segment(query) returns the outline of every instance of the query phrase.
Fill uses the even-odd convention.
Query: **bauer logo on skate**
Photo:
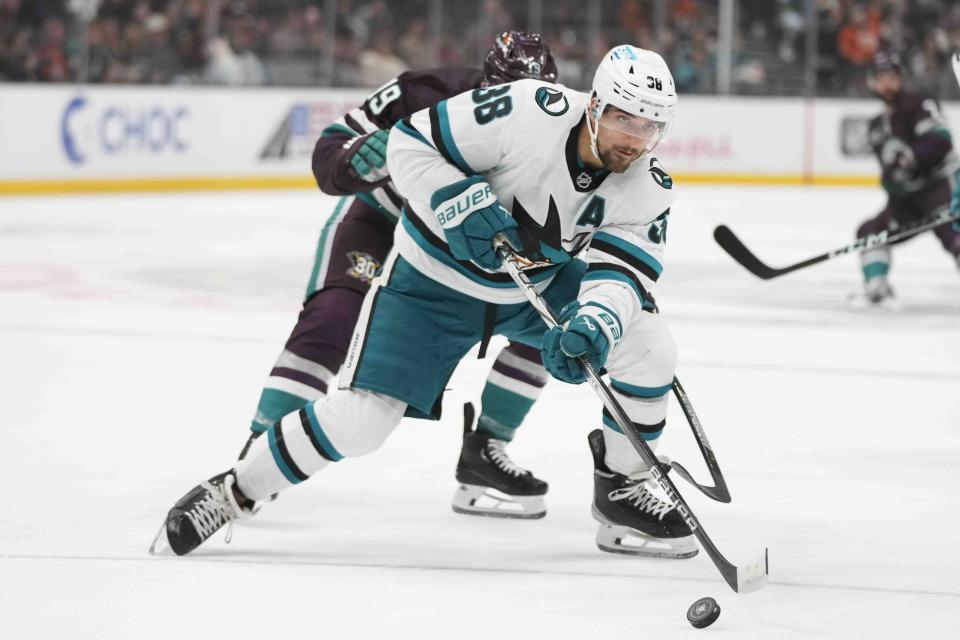
[[[663,476],[660,471],[659,467],[655,465],[650,469],[651,473],[664,491],[670,501],[674,506],[692,532],[698,528],[697,522],[686,508],[680,501],[677,495],[665,481]]]

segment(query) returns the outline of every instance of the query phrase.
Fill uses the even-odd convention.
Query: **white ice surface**
[[[761,592],[737,596],[725,586],[704,554],[685,562],[612,556],[595,550],[590,512],[591,468],[585,434],[598,423],[599,405],[588,388],[551,383],[510,449],[515,459],[549,481],[548,516],[535,522],[457,516],[449,508],[460,435],[460,402],[477,398],[491,360],[466,359],[454,377],[442,422],[408,421],[372,456],[342,462],[281,496],[225,542],[220,534],[188,558],[153,558],[145,553],[169,506],[198,481],[229,467],[244,442],[261,385],[296,316],[319,228],[332,201],[312,192],[0,199],[0,636],[7,638],[475,638],[798,638],[954,638],[960,604],[960,275],[932,237],[921,237],[898,250],[892,279],[905,308],[896,315],[851,311],[844,299],[860,282],[855,258],[837,260],[769,282],[760,281],[732,262],[711,240],[713,226],[727,222],[761,257],[778,266],[845,244],[858,223],[882,206],[879,190],[681,187],[669,228],[667,268],[657,296],[682,349],[679,374],[716,449],[735,500],[729,505],[714,504],[681,481],[679,485],[719,548],[734,562],[750,562],[769,546],[771,583]],[[661,451],[683,462],[701,479],[707,477],[679,407],[673,404]],[[688,605],[703,595],[716,596],[724,612],[708,631],[695,631],[684,619]]]

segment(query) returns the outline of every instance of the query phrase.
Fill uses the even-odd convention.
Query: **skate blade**
[[[460,484],[453,497],[452,508],[455,512],[468,515],[521,519],[537,519],[546,516],[546,508],[543,496],[513,496],[500,492],[493,488],[474,485]]]
[[[699,552],[699,548],[693,535],[679,538],[657,538],[626,526],[612,524],[601,515],[594,511],[594,517],[599,523],[596,539],[597,547],[604,552],[635,556],[671,559],[685,559],[695,557]]]
[[[169,545],[168,539],[166,533],[166,522],[160,527],[160,528],[148,550],[150,555],[159,556],[171,556],[175,555],[172,549]]]
[[[872,302],[862,294],[850,294],[848,297],[848,305],[852,310],[861,312],[882,314],[887,313],[896,313],[902,311],[902,302],[896,298],[887,298],[879,302]]]

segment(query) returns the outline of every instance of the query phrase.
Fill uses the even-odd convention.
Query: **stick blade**
[[[718,225],[714,231],[714,239],[722,248],[742,266],[761,279],[770,279],[780,275],[779,271],[768,266],[758,259],[742,242],[733,232],[730,228],[724,225]]]
[[[765,549],[763,557],[754,563],[737,567],[737,593],[749,593],[759,590],[767,584],[769,576],[768,572],[769,568],[768,549]]]
[[[673,460],[672,468],[677,474],[703,493],[712,499],[718,502],[725,503],[731,502],[731,497],[725,484],[720,477],[716,487],[710,487],[699,483],[695,480],[687,469],[677,462]]]

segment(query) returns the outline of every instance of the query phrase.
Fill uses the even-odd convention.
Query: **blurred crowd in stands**
[[[495,34],[506,29],[540,27],[558,61],[562,83],[578,88],[588,87],[596,61],[609,46],[626,41],[661,52],[672,68],[680,93],[714,93],[717,89],[719,0],[475,0],[468,2],[433,0],[0,0],[0,81],[49,82],[376,86],[406,69],[446,65],[477,66]],[[817,95],[866,96],[863,80],[867,63],[879,48],[899,51],[913,82],[948,98],[960,95],[951,79],[949,56],[960,47],[960,0],[736,0],[730,79],[732,93],[763,95],[800,95],[814,77]],[[815,14],[815,57],[808,56],[808,15]]]

